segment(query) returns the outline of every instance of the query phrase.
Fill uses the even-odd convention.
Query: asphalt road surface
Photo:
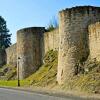
[[[67,98],[67,96],[65,97],[61,96],[63,97],[59,96],[54,95],[56,96],[52,95],[54,96],[43,94],[32,92],[22,91],[10,89],[0,88],[0,100],[93,100],[91,99],[84,99],[77,97],[73,97],[69,96]]]

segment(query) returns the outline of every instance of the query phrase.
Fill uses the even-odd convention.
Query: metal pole
[[[20,83],[19,74],[19,62],[20,58],[18,56],[18,87],[20,87]]]

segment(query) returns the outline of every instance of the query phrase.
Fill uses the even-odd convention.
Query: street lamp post
[[[19,65],[20,57],[18,57],[18,67],[17,65],[18,69],[18,87],[20,87],[20,83],[19,74]]]

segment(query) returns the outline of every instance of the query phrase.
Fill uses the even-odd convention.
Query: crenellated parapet
[[[93,14],[100,13],[100,7],[90,6],[75,6],[77,7],[68,8],[64,9],[58,12],[61,14],[67,14],[67,18],[69,16],[71,19],[73,15],[74,18],[76,16],[77,18],[77,14],[81,15],[88,14],[88,15]]]

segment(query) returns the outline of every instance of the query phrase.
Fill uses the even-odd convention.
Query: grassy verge
[[[18,85],[18,81],[16,80],[12,80],[8,81],[4,80],[0,80],[0,86],[4,86],[17,87]],[[30,82],[26,80],[21,80],[20,83],[21,86],[29,86]]]

